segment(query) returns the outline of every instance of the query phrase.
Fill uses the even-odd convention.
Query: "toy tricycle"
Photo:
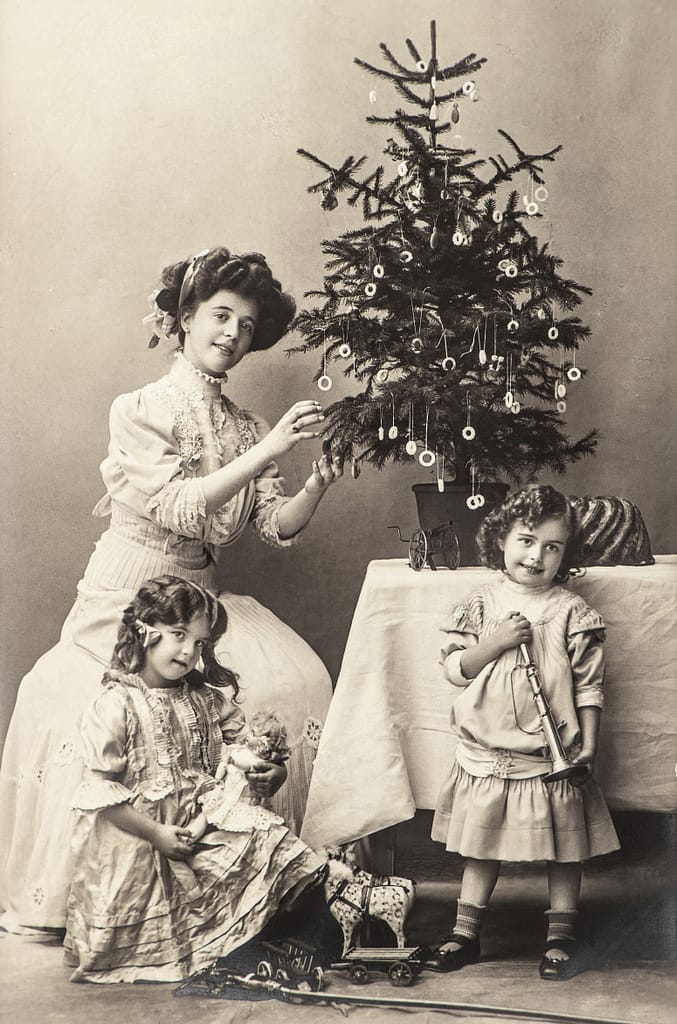
[[[436,570],[435,557],[440,557],[441,564],[453,570],[460,565],[460,550],[458,538],[453,528],[453,520],[429,530],[415,529],[410,539],[402,537],[399,526],[390,526],[386,528],[397,530],[400,541],[409,544],[409,565],[415,571],[420,571],[426,564],[431,570]]]

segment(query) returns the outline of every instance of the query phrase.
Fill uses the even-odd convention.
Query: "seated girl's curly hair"
[[[220,687],[231,686],[234,700],[240,692],[236,674],[218,663],[214,651],[214,645],[227,629],[227,615],[225,609],[215,596],[205,589],[182,578],[167,575],[146,581],[139,589],[131,604],[125,609],[111,660],[111,669],[129,673],[137,672],[144,666],[147,628],[158,624],[169,625],[188,624],[195,616],[204,614],[210,623],[210,638],[203,646],[201,654],[203,669],[200,673],[194,670],[185,677],[190,684],[197,685],[203,682]]]
[[[533,528],[548,518],[562,518],[568,529],[568,536],[561,563],[555,578],[556,582],[563,582],[581,572],[579,567],[583,557],[583,537],[576,510],[567,497],[549,485],[531,485],[508,496],[502,504],[492,510],[481,523],[477,536],[477,546],[482,564],[495,569],[503,569],[503,552],[499,545],[505,538],[516,522],[521,522]]]
[[[181,324],[181,314],[194,312],[198,305],[224,288],[258,303],[258,318],[249,351],[268,349],[286,334],[296,311],[295,301],[291,295],[282,291],[281,283],[274,278],[264,256],[258,253],[233,254],[225,247],[216,247],[194,258],[166,267],[162,273],[162,287],[155,297],[156,305],[175,319],[169,333],[176,333],[182,348],[185,336]]]

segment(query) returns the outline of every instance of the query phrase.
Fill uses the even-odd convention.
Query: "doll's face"
[[[540,588],[553,582],[561,564],[568,538],[568,528],[563,519],[553,517],[544,520],[536,526],[531,526],[519,521],[515,522],[508,533],[498,546],[503,550],[505,570],[511,578],[527,587]]]
[[[182,318],[182,327],[185,333],[183,351],[187,359],[200,370],[214,376],[221,376],[238,364],[250,348],[259,313],[258,304],[254,299],[244,297],[230,290],[222,289],[207,300],[199,304],[194,312],[185,314]]]
[[[205,644],[210,638],[209,624],[205,614],[193,618],[189,623],[170,625],[159,623],[154,623],[151,629],[160,636],[146,650],[145,662],[139,674],[147,686],[154,688],[174,686],[189,672],[194,668],[199,660]]]

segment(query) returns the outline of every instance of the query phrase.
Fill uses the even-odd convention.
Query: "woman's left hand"
[[[343,476],[343,461],[336,456],[332,457],[328,454],[324,454],[318,461],[313,461],[313,471],[311,475],[305,483],[304,487],[307,492],[311,494],[321,494],[330,486]]]
[[[285,782],[287,777],[287,769],[285,764],[276,764],[268,762],[264,770],[249,771],[245,773],[249,787],[254,795],[261,798],[267,798],[273,796]]]

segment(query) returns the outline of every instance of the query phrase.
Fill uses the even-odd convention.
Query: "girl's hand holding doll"
[[[286,780],[287,776],[287,769],[285,764],[265,763],[265,769],[254,768],[245,773],[250,790],[257,798],[266,799],[272,796],[279,790]]]

